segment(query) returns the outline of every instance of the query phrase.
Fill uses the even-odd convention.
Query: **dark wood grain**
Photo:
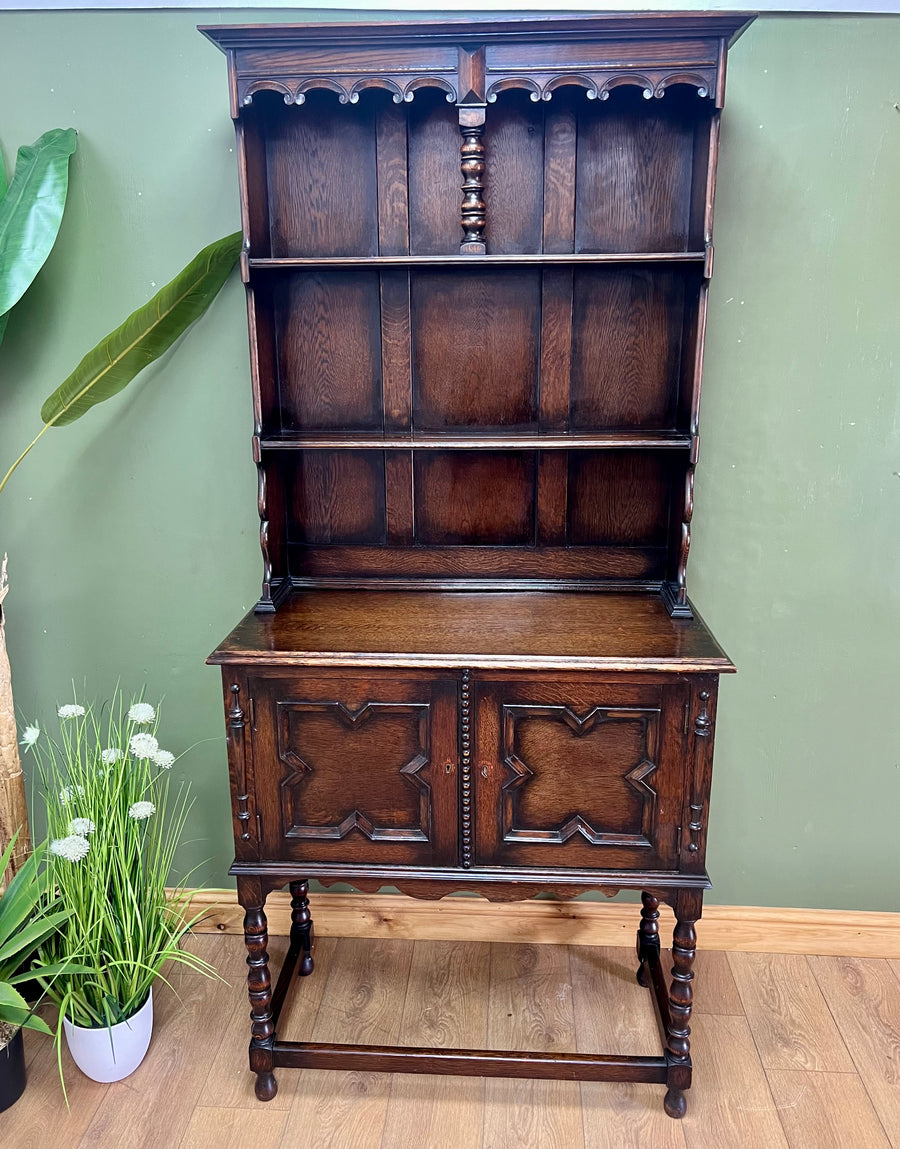
[[[272,254],[276,256],[376,254],[378,250],[378,229],[376,159],[373,105],[369,102],[358,105],[349,116],[332,93],[311,92],[303,109],[287,109],[273,100],[267,123],[268,192]],[[352,180],[346,179],[349,171],[355,172]]]
[[[386,430],[410,429],[412,417],[412,401],[409,277],[407,271],[390,269],[380,273],[381,297],[381,351],[383,371],[382,387],[384,408],[383,425]]]
[[[640,90],[629,87],[615,90],[606,104],[585,104],[579,115],[575,215],[575,251],[686,250],[689,231],[693,150],[693,124],[671,95],[648,110]]]
[[[390,548],[361,545],[304,546],[288,544],[289,571],[299,585],[338,587],[343,586],[465,590],[479,589],[516,590],[572,590],[661,591],[665,585],[667,550],[665,545],[529,546],[475,544],[449,545],[432,544]],[[509,511],[507,523],[518,522],[516,511]]]
[[[481,685],[476,696],[476,799],[479,810],[477,860],[484,865],[533,865],[549,867],[670,868],[675,862],[683,787],[684,753],[681,730],[686,697],[683,686],[634,686],[559,681],[493,683]]]
[[[413,341],[414,426],[420,431],[468,428],[516,430],[536,430],[539,355],[540,351],[540,273],[532,269],[485,272],[415,272],[411,285]]]
[[[571,427],[573,431],[589,427],[664,427],[673,425],[679,388],[685,283],[681,275],[667,271],[605,269],[596,271],[578,268],[575,272],[572,332]]]
[[[292,457],[287,477],[291,490],[289,509],[288,536],[293,542],[329,544],[342,543],[384,543],[386,535],[384,453],[377,451],[343,452],[320,450],[299,453]]]
[[[386,451],[384,456],[385,462],[385,494],[386,540],[390,546],[409,546],[414,542],[413,479],[413,464],[411,451]]]
[[[668,531],[669,489],[668,464],[665,457],[651,453],[593,453],[574,451],[569,453],[569,507],[568,540],[571,545],[605,544],[658,546],[665,545]]]
[[[378,274],[330,273],[289,275],[279,283],[275,301],[282,421],[284,430],[344,428],[381,429],[383,425],[381,385],[380,308]],[[340,315],[339,327],[333,320]]]
[[[209,659],[215,663],[259,663],[350,662],[370,656],[383,657],[386,664],[430,662],[434,665],[490,665],[530,667],[558,665],[598,669],[725,672],[735,669],[701,620],[679,621],[670,619],[658,596],[575,593],[453,593],[319,590],[295,592],[276,616],[247,616]]]
[[[559,99],[545,111],[544,130],[543,253],[574,253],[576,158],[576,113],[571,101]]]
[[[360,1072],[394,1072],[435,1073],[483,1077],[515,1077],[599,1081],[634,1081],[664,1083],[666,1079],[665,1057],[650,1057],[602,1055],[520,1053],[490,1050],[450,1050],[439,1048],[418,1048],[406,1046],[384,1047],[278,1041],[275,1046],[276,1064],[286,1067],[354,1070]]]
[[[488,158],[485,182],[485,196],[488,207],[487,238],[491,255],[541,252],[542,238],[542,191],[544,164],[544,140],[543,109],[523,91],[506,92],[491,109],[489,117]]]
[[[553,268],[544,269],[542,277],[541,343],[540,362],[540,424],[542,431],[555,430],[569,430],[569,410],[572,391],[573,273],[571,268]]]
[[[251,677],[249,686],[254,698],[253,750],[262,826],[261,857],[348,863],[378,859],[385,864],[439,864],[451,861],[456,849],[456,684],[439,679],[329,678],[318,672],[295,671],[288,677]]]
[[[537,518],[536,529],[538,546],[563,546],[566,541],[566,512],[568,497],[567,487],[568,477],[568,460],[566,454],[558,451],[543,451],[539,454],[538,473]]]
[[[387,99],[376,112],[376,146],[378,237],[378,255],[400,255],[409,253],[408,164],[407,119],[402,109]]]
[[[489,452],[423,452],[416,452],[414,461],[415,517],[415,539],[419,544],[445,545],[520,546],[534,542],[534,518],[536,463],[534,452],[505,452],[496,455]]]
[[[408,132],[409,208],[410,252],[419,255],[458,255],[460,238],[459,209],[461,179],[459,165],[460,138],[456,110],[449,105],[439,92],[422,91],[409,107]]]

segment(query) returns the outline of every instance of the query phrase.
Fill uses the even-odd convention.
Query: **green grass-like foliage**
[[[56,128],[46,132],[32,145],[19,147],[13,178],[4,192],[0,187],[0,316],[5,315],[19,300],[31,284],[46,260],[57,238],[67,197],[69,158],[76,149],[76,130]],[[2,186],[7,182],[3,171]]]
[[[41,409],[41,418],[46,425],[62,426],[74,422],[95,405],[117,394],[143,369],[162,354],[209,306],[224,284],[240,253],[242,234],[238,232],[215,242],[203,249],[175,278],[88,353],[84,357],[72,373],[46,400]]]
[[[66,918],[41,946],[37,977],[64,1016],[77,1025],[92,1028],[108,1027],[129,1018],[144,1005],[152,985],[168,961],[178,962],[208,976],[216,976],[212,966],[180,946],[182,937],[198,918],[185,919],[190,894],[182,886],[166,891],[174,856],[193,807],[188,782],[172,787],[172,770],[178,760],[163,750],[149,755],[139,742],[156,744],[157,712],[147,705],[154,717],[148,722],[135,721],[118,689],[111,702],[99,708],[75,706],[71,717],[61,708],[59,741],[41,735],[30,749],[37,757],[48,822],[47,898],[57,898]],[[65,962],[77,963],[80,972],[52,976]]]
[[[44,899],[45,885],[41,872],[41,864],[45,848],[39,845],[20,868],[0,897],[0,1021],[50,1034],[50,1029],[42,1019],[32,1014],[30,1006],[14,986],[33,978],[33,973],[21,969],[67,918],[67,914],[59,909],[56,898]],[[0,859],[0,875],[5,872],[18,838],[17,832]],[[45,977],[51,977],[59,971],[48,967]]]

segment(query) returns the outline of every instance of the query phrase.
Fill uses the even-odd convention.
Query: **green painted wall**
[[[691,594],[742,671],[722,687],[709,863],[721,903],[897,909],[895,820],[900,794],[900,558],[899,293],[900,17],[761,19],[739,42],[730,61],[706,372],[703,460],[698,474]],[[118,680],[165,697],[165,740],[174,749],[201,742],[186,761],[199,797],[189,861],[210,860],[203,873],[223,883],[230,841],[217,673],[203,658],[256,598],[259,570],[242,288],[234,280],[189,336],[127,392],[70,428],[49,433],[0,498],[0,545],[10,553],[9,639],[17,702],[23,718],[48,717],[73,680],[102,695]],[[69,204],[60,237],[43,274],[13,316],[0,357],[0,463],[11,461],[37,428],[40,403],[87,349],[209,241],[238,227],[237,196],[223,57],[193,30],[213,12],[0,14],[0,135],[6,160],[51,125],[79,128]],[[225,20],[288,19],[288,15],[227,12]]]

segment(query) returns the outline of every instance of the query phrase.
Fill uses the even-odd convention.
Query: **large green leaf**
[[[75,129],[50,129],[32,145],[19,148],[13,178],[0,204],[0,316],[15,305],[31,284],[44,263],[57,237],[67,196],[69,158],[77,146]]]
[[[0,982],[0,1020],[50,1034],[51,1030],[44,1021],[33,1014],[26,1000],[8,983]]]
[[[74,422],[95,405],[117,394],[145,367],[157,358],[207,309],[226,281],[240,253],[242,238],[241,233],[236,233],[207,246],[176,277],[85,356],[73,372],[45,402],[41,410],[41,417],[45,424],[65,425]]]
[[[3,160],[2,153],[0,153],[0,203],[7,192],[7,179],[5,165]],[[0,316],[0,342],[1,344],[6,330],[9,317],[9,311]]]

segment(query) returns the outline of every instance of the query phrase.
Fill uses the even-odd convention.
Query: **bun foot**
[[[686,1097],[683,1090],[674,1088],[669,1088],[664,1099],[664,1109],[667,1115],[672,1118],[677,1119],[684,1117],[687,1107]]]
[[[257,1074],[255,1089],[256,1096],[261,1102],[270,1101],[276,1096],[277,1090],[277,1082],[274,1073],[270,1072]]]
[[[298,976],[307,976],[313,973],[314,967],[314,961],[312,955],[306,952],[299,962]]]
[[[643,961],[636,972],[636,979],[639,985],[645,988],[649,988],[649,979],[647,973],[645,963],[644,965]]]

